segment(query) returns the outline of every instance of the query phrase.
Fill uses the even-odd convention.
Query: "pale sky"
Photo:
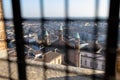
[[[95,17],[95,0],[69,0],[69,17],[77,17],[77,18],[81,17],[79,18],[83,17],[81,18],[86,17],[87,19],[87,17],[91,18],[90,17],[92,18]],[[44,17],[61,17],[59,18],[65,17],[65,5],[64,1],[66,0],[43,0],[44,2]],[[41,17],[40,8],[40,0],[20,0],[21,2],[22,17],[27,18],[39,18]],[[99,11],[98,15],[100,18],[104,18],[108,16],[109,8],[109,0],[98,0],[100,1],[99,4]],[[12,18],[12,10],[11,3],[10,1],[12,0],[3,0],[3,2],[4,14],[6,18]]]

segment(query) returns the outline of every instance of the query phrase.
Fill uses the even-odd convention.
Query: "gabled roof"
[[[62,56],[62,54],[57,52],[50,51],[48,52],[44,55],[44,58],[45,62],[50,62],[56,58],[60,56]]]

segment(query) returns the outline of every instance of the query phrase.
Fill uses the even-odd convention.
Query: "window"
[[[87,65],[87,60],[85,60],[84,64]]]
[[[59,58],[58,60],[58,64],[61,64],[61,60]]]
[[[94,66],[93,62],[90,62],[90,63],[91,68],[95,67]]]
[[[98,65],[97,61],[95,61],[93,65],[94,65],[94,69],[97,69]]]
[[[103,63],[102,65],[102,70],[104,70],[105,69],[105,65]]]
[[[57,47],[59,52],[63,54],[64,53],[65,58],[65,62],[64,67],[66,68],[64,71],[66,75],[63,77],[67,80],[72,77],[68,76],[69,72],[69,65],[74,65],[68,62],[70,58],[69,59],[69,54],[74,53],[74,50],[80,48],[77,46],[85,47],[80,50],[87,54],[89,54],[89,58],[91,58],[92,53],[94,54],[92,57],[96,57],[95,54],[98,51],[100,52],[102,56],[106,56],[106,65],[103,65],[106,67],[105,72],[105,77],[108,78],[111,76],[115,76],[115,66],[117,42],[118,25],[119,19],[118,15],[119,9],[119,1],[117,0],[110,0],[110,5],[109,4],[109,0],[87,0],[89,1],[81,0],[60,0],[60,3],[55,0],[50,0],[52,1],[46,0],[3,0],[4,18],[6,19],[2,19],[5,21],[6,25],[7,37],[7,41],[14,46],[10,47],[11,51],[14,49],[17,54],[17,59],[18,60],[14,61],[11,60],[9,55],[8,59],[4,60],[0,59],[0,61],[4,61],[7,62],[9,67],[7,69],[3,69],[8,71],[8,76],[4,75],[4,76],[0,74],[0,78],[14,79],[12,75],[11,74],[12,68],[10,67],[12,63],[17,63],[18,75],[18,79],[23,80],[27,80],[27,72],[31,71],[34,68],[38,69],[38,66],[43,68],[43,79],[45,80],[47,79],[49,75],[48,76],[46,72],[47,68],[53,69],[55,71],[62,71],[62,68],[58,69],[52,68],[51,66],[47,67],[46,63],[42,62],[44,63],[40,66],[39,64],[30,64],[26,63],[26,59],[28,60],[24,53],[26,53],[29,49],[34,57],[36,54],[40,54],[40,53],[44,54],[48,52],[50,50],[55,50],[53,49]],[[53,45],[47,45],[45,40],[43,40],[44,38],[44,34],[47,34],[47,40],[49,36],[51,36]],[[96,59],[92,59],[94,60],[90,62],[90,64],[92,68],[97,67],[97,63],[94,63]],[[63,41],[59,42],[60,46],[56,45],[55,42],[60,39]],[[77,62],[81,62],[80,61],[76,59],[77,60],[73,62],[78,66]],[[63,30],[63,34],[59,35],[58,35],[61,31],[59,30]],[[8,33],[7,29],[8,29],[13,32],[12,33]],[[101,44],[105,47],[103,48],[98,44]],[[68,50],[71,50],[71,53],[68,54]],[[31,67],[32,68],[31,70],[27,69]],[[112,69],[108,67],[111,65]],[[79,42],[76,45],[75,42]],[[31,58],[32,61],[35,58]],[[109,18],[108,15],[108,10],[109,12]],[[110,11],[109,8],[109,7],[106,6],[110,6]],[[105,51],[102,52],[101,49]],[[95,77],[92,77],[93,79],[94,80]],[[33,4],[33,2],[35,3],[37,4]],[[54,77],[56,77],[55,74]],[[104,27],[107,26],[109,27]],[[83,36],[78,36],[81,35]],[[112,40],[111,38],[112,35]],[[96,40],[99,39],[98,41]],[[64,42],[67,41],[69,42]]]

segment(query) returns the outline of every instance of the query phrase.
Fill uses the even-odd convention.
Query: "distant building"
[[[96,55],[92,54],[94,53],[88,50],[88,51],[83,50],[85,49],[79,50],[82,48],[84,48],[84,46],[88,46],[87,47],[92,49],[94,48],[93,46],[94,44],[89,45],[88,43],[80,44],[80,38],[79,33],[76,33],[75,38],[75,39],[69,41],[69,40],[65,38],[63,34],[63,30],[62,26],[60,26],[58,35],[58,40],[57,40],[52,43],[50,41],[50,37],[47,36],[49,35],[46,31],[45,33],[46,37],[45,35],[45,42],[46,44],[50,43],[52,44],[47,45],[44,50],[45,50],[47,57],[48,58],[50,57],[52,61],[49,62],[50,63],[55,63],[56,65],[56,61],[59,61],[55,59],[57,58],[53,56],[53,57],[50,56],[54,54],[55,53],[50,52],[49,54],[49,51],[53,51],[56,47],[59,51],[61,55],[62,53],[63,57],[60,61],[62,61],[61,63],[65,65],[69,65],[78,67],[91,68],[102,70],[104,70],[105,66],[104,60],[105,62],[104,56],[100,54],[102,50],[102,48],[98,42],[98,41],[95,42],[96,46],[95,51],[96,49]],[[46,61],[44,62],[48,62],[48,61]],[[51,55],[49,55],[50,53]],[[95,60],[94,58],[95,56]]]
[[[104,70],[105,68],[105,57],[103,55],[95,54],[94,54],[90,52],[85,51],[81,51],[81,56],[80,54],[81,60],[81,67],[86,68],[95,69],[100,70]]]
[[[42,47],[34,47],[37,45],[35,44],[28,47],[26,48],[28,48],[30,53],[27,52],[26,54],[30,54],[28,56],[29,59],[29,56],[33,56],[31,57],[34,58],[34,60],[39,61],[40,61],[53,64],[61,64],[73,66],[78,67],[88,68],[92,68],[102,70],[104,70],[105,66],[105,65],[104,61],[105,63],[104,55],[101,54],[102,49],[103,50],[102,46],[98,43],[98,41],[95,42],[95,45],[94,43],[87,43],[85,42],[83,43],[79,34],[80,33],[76,33],[72,39],[71,40],[64,36],[67,36],[63,34],[64,32],[64,30],[62,26],[60,26],[58,32],[57,30],[58,34],[53,36],[57,37],[56,38],[56,39],[52,41],[51,38],[50,31],[48,32],[47,30],[45,31],[42,39],[39,39],[37,35],[38,34],[31,34],[32,36],[30,37],[31,41],[31,42],[35,42]],[[92,50],[93,50],[93,49],[96,51],[94,56],[94,52],[90,51]],[[95,50],[94,48],[94,44],[95,46],[96,44]],[[57,48],[57,52],[56,50]],[[41,46],[42,45],[44,46]]]
[[[46,31],[45,33],[46,37],[45,35],[45,44],[47,44],[47,45],[44,50],[45,50],[46,53],[45,54],[50,51],[55,50],[53,49],[57,48],[63,56],[62,61],[62,63],[66,65],[70,65],[78,67],[80,66],[80,59],[79,61],[80,57],[79,59],[80,51],[80,38],[79,33],[76,33],[74,44],[75,45],[71,45],[68,40],[64,37],[63,36],[63,29],[61,25],[59,29],[58,39],[59,40],[57,40],[52,43],[51,43],[49,38],[51,37],[47,36],[49,35],[48,32],[46,36]],[[68,48],[72,48],[72,50],[67,52],[69,53],[67,55],[66,53],[66,49],[67,51],[66,46]],[[52,58],[54,58],[53,56]],[[50,43],[52,44],[49,44]]]
[[[44,40],[41,40],[43,44],[47,45],[42,49],[44,53],[43,55],[44,57],[40,59],[40,61],[44,61],[42,60],[43,58],[45,62],[56,64],[60,64],[69,65],[77,67],[92,68],[102,70],[104,70],[105,63],[103,62],[105,61],[104,56],[100,54],[103,48],[102,48],[98,42],[98,41],[95,42],[96,46],[95,51],[96,49],[96,55],[94,56],[93,52],[90,51],[92,50],[87,49],[89,50],[84,50],[85,47],[85,49],[88,48],[92,49],[94,48],[93,45],[94,45],[93,43],[91,44],[86,43],[82,44],[80,44],[80,38],[79,33],[76,33],[74,37],[76,37],[72,40],[70,40],[65,37],[64,38],[63,31],[64,31],[62,26],[60,26],[58,32],[58,36],[57,40],[54,40],[54,42],[51,42],[49,33],[46,30],[44,36]],[[54,51],[57,47],[58,51],[57,52],[55,51],[54,53]],[[58,57],[56,59],[56,56],[60,56]],[[94,58],[95,56],[95,60]]]
[[[54,64],[62,64],[62,62],[63,58],[62,60],[63,57],[61,53],[55,51],[53,52],[54,51],[50,51],[46,53],[39,56],[39,58],[35,58],[35,60],[44,62]]]

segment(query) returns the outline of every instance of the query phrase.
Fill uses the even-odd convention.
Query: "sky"
[[[89,18],[87,17],[91,18],[95,17],[95,1],[97,0],[69,0],[68,13],[70,14],[67,16],[71,17],[82,18],[86,17],[84,18]],[[64,18],[65,16],[65,0],[43,0],[44,2],[44,17],[53,17],[58,18],[56,17]],[[41,17],[41,13],[40,10],[41,12],[40,8],[41,10],[40,4],[40,0],[20,0],[21,5],[22,17],[25,18],[39,18]],[[104,18],[108,17],[109,7],[109,0],[99,0],[99,6],[98,13],[98,17],[103,18]],[[4,14],[5,18],[12,18],[12,11],[11,0],[3,0],[3,4]]]

